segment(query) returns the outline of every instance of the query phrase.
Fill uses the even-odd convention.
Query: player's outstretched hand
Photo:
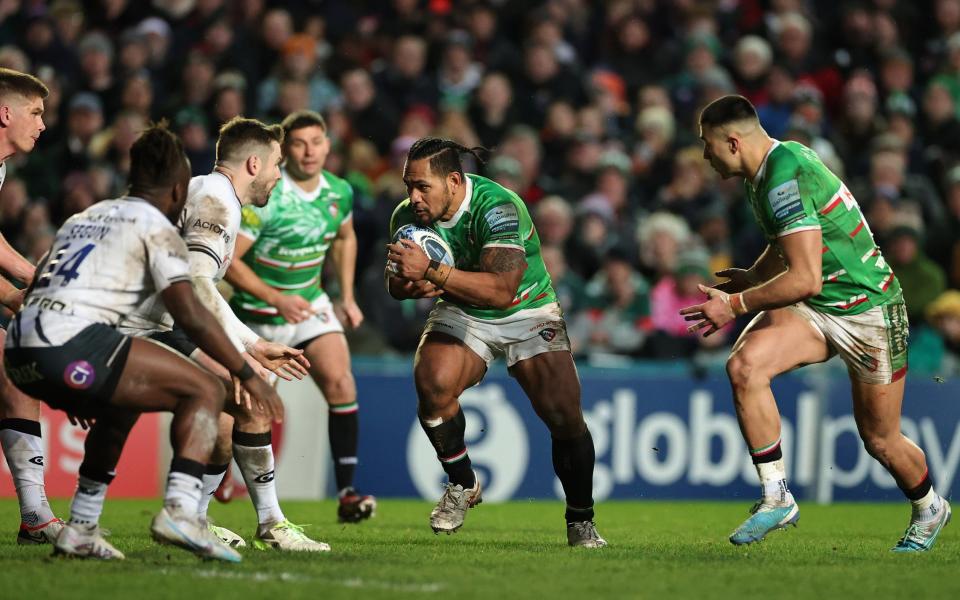
[[[713,287],[728,294],[739,293],[757,284],[749,271],[745,269],[735,268],[730,268],[719,271],[715,273],[716,277],[721,278],[728,278],[729,280]]]
[[[294,294],[280,294],[272,304],[286,321],[293,324],[302,322],[314,315],[315,311],[309,302],[301,296]]]
[[[303,354],[303,350],[295,349],[285,345],[260,339],[257,343],[248,348],[248,352],[265,368],[284,380],[302,379],[309,374],[308,370],[310,363]]]
[[[686,321],[697,321],[687,328],[691,333],[703,330],[704,338],[711,335],[734,320],[736,316],[732,307],[727,293],[720,290],[702,285],[698,285],[699,290],[708,296],[708,300],[703,303],[681,309],[679,313],[684,316]]]
[[[272,421],[279,423],[283,421],[284,408],[281,400],[274,387],[269,384],[260,377],[254,376],[241,383],[244,389],[248,392],[256,407],[256,410],[270,417]]]
[[[401,239],[396,242],[386,246],[388,252],[387,259],[393,262],[395,275],[409,281],[419,281],[423,279],[430,261],[426,253],[416,244],[409,240]]]

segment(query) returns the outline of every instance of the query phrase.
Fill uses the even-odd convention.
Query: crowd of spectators
[[[720,95],[739,92],[754,102],[770,135],[807,144],[850,186],[904,288],[919,361],[938,369],[960,364],[960,291],[960,248],[960,0],[287,0],[0,0],[0,65],[34,73],[50,87],[45,130],[33,154],[11,158],[0,198],[0,232],[33,261],[48,248],[57,223],[92,203],[124,192],[128,147],[147,121],[166,117],[183,138],[196,174],[210,172],[218,126],[238,114],[276,121],[293,110],[308,108],[324,113],[333,145],[326,168],[348,179],[355,188],[359,297],[368,317],[364,348],[410,352],[415,347],[430,301],[395,302],[382,290],[383,245],[392,208],[406,196],[400,176],[406,150],[420,136],[438,135],[493,149],[488,162],[468,167],[519,192],[534,217],[578,356],[677,359],[724,352],[735,332],[704,339],[687,333],[676,309],[700,300],[697,283],[712,283],[717,269],[749,266],[766,244],[744,199],[740,181],[721,181],[702,159],[695,119],[701,106]]]

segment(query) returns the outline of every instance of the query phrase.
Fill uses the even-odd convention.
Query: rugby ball
[[[435,260],[443,264],[450,266],[455,266],[454,257],[452,251],[449,246],[436,232],[431,229],[417,226],[412,224],[401,226],[394,234],[393,239],[394,243],[399,240],[404,239],[412,241],[420,247],[427,255],[431,260]]]

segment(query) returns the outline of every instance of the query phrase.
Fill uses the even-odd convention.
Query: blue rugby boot
[[[729,541],[735,545],[743,545],[763,540],[769,532],[779,529],[783,529],[790,525],[796,527],[799,519],[799,509],[791,493],[787,494],[783,501],[763,499],[755,504],[751,509],[751,516],[742,523],[731,535]]]
[[[932,515],[932,519],[920,520],[915,512],[908,527],[903,536],[891,550],[898,553],[925,552],[931,550],[942,528],[949,523],[951,516],[951,508],[947,500],[941,497],[938,505],[932,506],[924,511]]]

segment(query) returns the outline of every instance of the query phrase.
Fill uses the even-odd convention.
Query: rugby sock
[[[171,463],[170,472],[167,479],[167,484],[164,502],[164,506],[179,509],[190,515],[197,513],[203,489],[202,478],[204,471],[204,465],[196,461],[178,457],[174,457]]]
[[[913,511],[914,519],[921,521],[931,520],[938,515],[942,504],[940,496],[934,491],[931,479],[927,471],[918,486],[909,489],[901,488],[906,497],[911,501]]]
[[[49,522],[54,516],[46,497],[44,483],[44,458],[40,422],[28,419],[1,419],[0,424],[0,441],[14,484],[19,501],[22,523],[32,527]]]
[[[77,524],[92,525],[98,523],[102,512],[107,492],[108,486],[115,477],[115,471],[107,472],[81,463],[76,491],[72,500],[70,510],[70,523]]]
[[[752,459],[757,471],[762,487],[764,499],[780,503],[788,503],[793,502],[793,497],[787,486],[785,468],[782,452],[780,438],[773,443],[750,451]]]
[[[328,432],[332,456],[334,463],[334,471],[337,489],[341,492],[353,486],[354,473],[358,462],[357,456],[358,436],[358,407],[357,402],[344,405],[333,405],[329,407]]]
[[[234,458],[239,466],[250,496],[256,510],[260,525],[280,522],[285,519],[278,502],[275,485],[275,467],[271,432],[259,433],[247,433],[233,430],[233,444]]]
[[[434,448],[444,470],[448,476],[450,482],[456,485],[460,485],[465,489],[472,488],[475,484],[475,477],[470,459],[464,442],[465,426],[465,416],[461,408],[453,419],[446,421],[439,419],[425,419],[420,417],[420,424]]]
[[[583,434],[575,438],[563,440],[552,437],[552,455],[554,470],[564,489],[567,506],[565,516],[567,523],[593,520],[594,516],[592,490],[592,484],[595,459],[595,450],[591,433],[586,429]]]
[[[206,518],[210,502],[224,478],[230,463],[222,465],[217,465],[207,464],[202,479],[202,496],[200,502],[198,514],[203,518]]]

